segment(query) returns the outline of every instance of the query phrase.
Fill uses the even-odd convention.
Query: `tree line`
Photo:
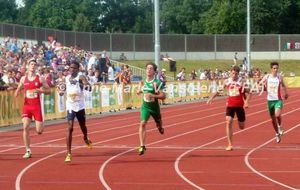
[[[14,0],[0,0],[0,22],[11,23],[37,27],[74,31],[89,32],[120,33],[152,33],[154,25],[154,9],[153,0],[51,0],[23,0],[24,6],[19,8]],[[160,0],[160,27],[161,33],[192,34],[245,34],[246,30],[247,0]],[[251,6],[251,32],[254,34],[299,34],[300,32],[300,1],[296,0],[250,0]]]

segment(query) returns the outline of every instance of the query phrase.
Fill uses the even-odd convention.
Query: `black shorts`
[[[235,112],[237,116],[239,122],[244,122],[246,120],[245,115],[245,111],[243,107],[227,107],[226,110],[226,116],[230,116],[230,117],[234,118]]]
[[[76,112],[72,110],[67,110],[67,120],[69,121],[73,121],[75,118],[76,117],[79,122],[81,122],[85,121],[86,116],[85,113],[85,109],[81,109],[83,110],[78,110],[80,111]]]

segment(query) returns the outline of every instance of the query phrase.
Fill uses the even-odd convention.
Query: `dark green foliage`
[[[25,7],[18,8],[14,0],[0,0],[0,22],[15,23],[32,26],[77,31],[105,32],[120,33],[153,33],[154,19],[154,10],[153,0],[24,0]],[[246,34],[246,0],[160,0],[160,9],[161,33],[198,34]],[[296,0],[251,0],[251,31],[255,34],[265,34],[269,33],[278,34],[288,34],[299,33],[300,29],[299,20],[300,22],[300,1]]]

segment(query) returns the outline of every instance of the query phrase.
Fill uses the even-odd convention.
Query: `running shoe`
[[[230,145],[228,145],[225,150],[228,151],[232,151],[233,149],[234,148]]]
[[[159,127],[159,129],[158,127],[159,133],[163,135],[164,133],[164,128],[163,127]]]
[[[32,155],[31,151],[26,151],[26,152],[23,156],[23,158],[27,158],[25,159],[30,158],[32,157]]]
[[[281,139],[281,137],[280,133],[277,133],[275,137],[276,142],[279,143],[280,143]]]
[[[69,153],[68,153],[65,159],[65,162],[71,162],[72,158],[72,155]]]
[[[87,139],[84,140],[86,144],[89,149],[92,149],[92,144],[91,140]]]
[[[138,150],[139,154],[139,155],[143,155],[146,150],[146,147],[144,146],[140,146]]]

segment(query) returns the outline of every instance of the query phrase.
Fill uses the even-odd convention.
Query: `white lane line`
[[[107,183],[104,177],[104,171],[109,162],[118,157],[127,153],[136,150],[134,149],[129,149],[129,150],[122,152],[110,158],[103,163],[99,171],[99,178],[104,187],[108,190],[111,190],[110,186]],[[179,135],[174,135],[176,136],[171,137],[148,144],[149,145],[151,145],[166,141],[172,139],[179,137],[196,132],[210,128],[212,128],[221,124],[222,124],[226,123],[223,121],[218,123],[217,123],[204,128],[202,128],[183,133]],[[200,119],[198,118],[199,119],[194,119],[182,122],[180,122],[176,124],[171,124],[174,125],[179,125],[185,123],[191,122],[192,121]],[[255,115],[255,114],[265,112],[265,110],[260,110],[262,111],[255,112],[251,114],[248,114],[248,116]],[[216,142],[218,141],[226,138],[226,136],[219,139],[217,139]],[[295,102],[299,102],[299,100],[295,101],[287,103],[288,104],[294,103]],[[214,143],[214,140],[213,143],[210,143],[203,145],[206,146]],[[214,117],[216,114],[213,115],[207,116],[208,117]],[[247,128],[243,130],[243,131],[248,130]],[[191,149],[194,150],[195,150],[195,148]],[[241,132],[241,131],[237,132],[237,133]],[[219,114],[217,114],[217,115],[221,115]],[[265,120],[264,124],[266,122]],[[268,120],[267,122],[269,122]],[[223,115],[223,112],[222,113]]]
[[[64,150],[47,156],[47,157],[42,158],[32,163],[23,169],[17,176],[15,184],[16,190],[20,190],[20,184],[22,177],[25,173],[28,170],[35,165],[47,159],[63,153],[67,151]],[[94,145],[112,141],[114,140],[118,140],[119,139],[124,138],[138,134],[139,133],[132,133],[132,134],[120,136],[121,137],[111,138],[107,140],[101,141],[100,141],[96,143],[93,143]],[[90,133],[88,134],[98,133],[102,131],[106,131],[111,130],[118,128],[125,128],[124,126],[122,127],[118,127],[102,130]],[[47,143],[49,142],[53,142],[64,139],[65,138],[60,138],[62,139],[59,139],[48,141],[41,143],[37,143],[34,145]],[[181,122],[182,123],[187,123],[196,120],[200,120],[208,117],[206,115],[205,117],[192,120]],[[174,124],[173,124],[166,126],[166,128],[178,125],[178,123]],[[202,130],[216,126],[218,126],[216,124],[209,127],[207,127],[203,129],[200,130]],[[214,116],[222,114],[223,113],[219,113],[219,114],[210,115],[209,117],[214,117]],[[194,130],[191,132],[186,133],[189,134],[196,131],[199,131],[199,129],[198,130]],[[196,112],[188,113],[189,114],[196,113],[202,111],[194,111]],[[147,130],[150,131],[156,131],[156,129],[150,129],[152,130]],[[218,107],[217,107],[210,110],[219,109]],[[260,105],[263,103],[259,103],[255,105]],[[126,127],[130,126],[134,125],[133,124],[131,125],[127,125]],[[82,135],[77,135],[73,137],[80,136]],[[161,142],[162,141],[157,141],[157,143]],[[136,149],[130,149],[131,151]],[[177,115],[173,116],[171,117],[177,117],[175,116]],[[170,118],[169,116],[168,118],[164,118],[166,119]],[[136,125],[139,124],[138,122]],[[74,147],[73,151],[75,149]],[[185,114],[180,114],[183,115]],[[224,122],[219,122],[222,123]],[[181,136],[183,135],[178,135]],[[1,154],[1,150],[0,152]]]
[[[45,181],[41,181],[43,180],[39,181],[38,180],[36,181],[26,181],[27,184],[97,184],[97,182],[95,181],[47,181],[49,180]]]
[[[26,171],[30,169],[32,167],[40,162],[41,162],[55,156],[63,153],[67,151],[65,150],[58,152],[47,156],[36,161],[30,164],[21,170],[21,171],[17,176],[16,180],[15,185],[16,190],[20,190],[21,189],[20,184],[22,178]],[[117,137],[108,139],[103,141],[100,141],[96,143],[94,141],[93,145],[95,145],[99,144],[116,140],[139,134],[136,132],[134,133]],[[102,131],[106,131],[111,130],[118,128],[123,128],[134,125],[134,124],[131,124],[132,125],[127,125],[125,126],[112,128],[98,131],[90,133],[88,134],[98,133]],[[60,140],[64,139],[66,138],[60,138],[62,139],[57,139],[40,143],[36,143],[35,145],[43,144]],[[178,123],[174,124],[171,124],[165,127],[165,128],[173,126],[176,126]],[[150,129],[152,130],[147,130],[150,131],[155,131],[158,129]],[[183,123],[187,123],[192,121],[190,120],[187,122],[181,122]],[[199,119],[194,119],[197,120],[201,120],[202,118],[197,118]],[[219,114],[215,114],[211,116],[217,115],[221,115]],[[73,150],[77,149],[78,148],[73,148]],[[203,117],[203,118],[207,118],[207,116]],[[140,123],[136,123],[135,125],[137,125]],[[75,135],[78,136],[82,136],[80,135]],[[196,111],[194,112],[198,112],[200,111]],[[177,116],[173,116],[171,117],[175,117]],[[131,149],[134,150],[135,148]],[[77,147],[80,148],[82,147]],[[2,152],[1,150],[0,153]],[[192,113],[194,113],[193,111]],[[168,118],[170,118],[169,116]]]
[[[274,185],[262,184],[257,184],[253,183],[249,184],[245,183],[246,184],[239,184],[241,183],[237,184],[233,184],[235,183],[229,184],[215,184],[215,183],[213,184],[207,183],[202,185],[209,186],[222,186],[220,187],[224,186],[231,187],[231,186],[235,187],[239,186],[237,187],[274,187]]]
[[[207,173],[226,173],[241,174],[253,174],[253,172],[251,171],[224,171],[226,172],[221,171],[217,172],[215,171],[209,172],[211,171],[181,171],[182,173],[189,174]],[[300,173],[300,170],[296,171],[286,171],[282,170],[278,171],[270,170],[263,170],[265,171],[261,171],[259,172],[268,173]]]
[[[173,106],[172,104],[172,107],[175,107],[175,109],[163,111],[163,114],[171,113],[173,112],[178,113],[178,111],[182,112],[183,110],[187,110],[192,109],[195,107],[200,108],[198,107],[204,106],[201,101],[197,102],[193,102],[189,103],[193,106],[181,108],[179,104],[179,106],[175,105]],[[87,119],[87,124],[89,128],[93,126],[106,125],[104,124],[115,123],[116,121],[120,121],[127,120],[137,118],[136,116],[131,116],[133,117],[114,118],[116,117],[110,119],[110,120],[105,121],[101,120],[100,121],[95,123],[89,124]],[[61,120],[63,121],[53,124],[52,123],[47,126],[45,126],[45,128],[49,127],[53,125],[58,126],[63,125],[67,125],[67,121],[65,120]],[[67,129],[58,129],[56,130],[46,131],[42,134],[49,134],[61,131],[65,131]],[[131,112],[121,112],[114,114],[118,116],[133,113],[139,111],[139,108],[138,110]],[[17,139],[20,137],[13,137],[5,139],[0,139],[0,142],[9,140],[13,139]],[[108,117],[110,116],[103,115],[103,117],[96,118],[96,117],[90,118],[94,120],[99,119],[103,119]],[[3,133],[5,133],[5,130],[1,131],[0,130],[0,134]],[[18,128],[20,129],[16,129],[15,131],[22,130],[22,128]],[[33,135],[31,136],[40,136],[37,134]],[[34,128],[34,126],[31,126],[31,128]],[[221,103],[219,100],[218,103]],[[97,115],[92,115],[95,116]]]
[[[249,169],[254,173],[274,183],[289,189],[296,190],[298,189],[293,187],[292,187],[286,184],[280,182],[271,178],[272,177],[265,176],[267,175],[262,174],[262,171],[258,171],[253,167],[252,166],[249,161],[249,156],[254,152],[264,146],[275,140],[273,139],[270,140],[260,145],[248,152],[244,158],[244,161]],[[299,127],[300,125],[300,124],[299,124],[295,126],[286,131],[285,133],[287,133]]]
[[[180,177],[189,184],[197,189],[202,190],[204,189],[194,183],[186,177],[184,176],[180,170],[179,166],[179,162],[180,162],[182,158],[191,152],[197,149],[199,149],[217,142],[221,140],[223,140],[227,138],[226,136],[223,137],[210,142],[194,148],[190,150],[183,153],[178,157],[177,158],[174,164],[175,170]],[[261,122],[246,128],[241,131],[236,132],[233,134],[236,134],[241,133],[256,127],[265,123],[270,122],[270,119],[267,120],[262,122]],[[300,109],[300,108],[298,108],[284,114],[281,115],[286,115],[294,112]],[[274,138],[273,137],[270,141],[274,140]],[[293,103],[291,102],[287,103],[289,104]]]
[[[136,123],[125,125],[118,127],[111,127],[106,129],[100,130],[95,131],[87,133],[89,134],[89,135],[102,132],[111,131],[115,130],[116,129],[121,129],[125,128],[139,125],[141,123],[137,122],[139,123]],[[203,109],[196,111],[188,113],[184,113],[171,116],[163,118],[165,120],[178,117],[180,116],[189,115],[189,114],[205,112],[208,110],[212,110],[219,109],[221,108],[211,108],[213,109],[209,109],[203,110]],[[39,143],[32,144],[31,146],[39,145],[49,143],[58,141],[63,140],[65,140],[65,137],[61,138],[59,138],[47,141],[46,141]],[[24,148],[24,146],[19,146],[21,147],[15,148],[17,147],[3,150],[0,150],[0,153],[6,152],[22,148]],[[82,135],[80,132],[78,135],[74,135],[73,138],[77,137],[81,137]],[[149,123],[155,122],[151,120]],[[89,126],[88,125],[88,130],[90,130]],[[98,124],[101,123],[100,121]],[[128,118],[125,119],[128,120]]]
[[[263,170],[259,172],[268,173],[300,173],[299,169],[298,171],[288,171],[282,170],[278,171],[272,170]],[[235,171],[237,172],[230,172],[233,173],[241,173],[242,174],[243,173],[248,174],[249,173],[253,174],[252,170],[250,173],[250,171],[248,172],[241,172]]]
[[[101,132],[112,131],[116,129],[121,129],[125,128],[139,125],[141,123],[134,123],[132,124],[125,125],[118,127],[113,127],[101,130],[99,130],[87,133],[90,134],[88,135],[99,133]],[[208,110],[212,110],[221,109],[219,108],[213,108],[204,110],[203,109],[196,111],[188,113],[179,114],[167,117],[164,118],[164,121],[173,118],[178,118],[176,117],[192,114],[196,113],[207,112]],[[49,143],[58,141],[63,140],[65,140],[65,137],[61,138],[55,139],[52,140],[46,141],[40,143],[32,144],[31,146],[39,145]],[[0,150],[0,153],[6,152],[14,150],[21,148],[24,148],[24,146],[22,146],[18,148],[13,148],[2,150]],[[73,138],[77,137],[81,137],[82,135],[80,132],[78,135],[74,135]],[[252,106],[258,106],[266,103],[259,103]],[[215,116],[223,114],[224,113],[221,113],[217,114],[212,115]],[[206,117],[202,117],[202,119],[209,117],[211,116],[204,116]],[[151,120],[149,123],[155,122]]]
[[[163,118],[165,120],[173,118],[176,118],[180,116],[189,115],[189,114],[205,112],[209,110],[213,110],[220,109],[220,107],[213,107],[215,108],[204,109],[206,110],[201,109],[197,111],[186,113],[178,114]],[[139,123],[133,123],[135,124],[131,124],[119,127],[114,127],[96,131],[87,133],[90,134],[88,135],[96,133],[109,131],[117,129],[120,129],[133,126],[139,125]],[[32,144],[31,146],[54,142],[56,141],[65,140],[65,136],[64,138],[55,139],[48,141],[47,141],[40,143]],[[117,120],[111,120],[108,122],[101,122],[93,123],[92,125],[88,125],[88,130],[90,130],[90,126],[94,126],[105,123],[113,123]],[[0,153],[6,152],[22,148],[26,147],[24,146],[20,146],[20,147],[16,148],[18,147],[2,150],[0,150]],[[42,133],[44,134],[61,131],[60,128],[59,130],[55,130]],[[200,104],[200,105],[196,103],[194,104],[199,108],[203,106],[208,106],[205,104]],[[258,106],[266,103],[259,103],[252,106]],[[79,135],[74,135],[73,138],[81,136],[81,134],[77,134]],[[258,98],[254,101],[258,101],[264,98]],[[218,104],[222,102],[220,100],[218,101],[217,100],[215,106],[217,103],[218,102]],[[168,113],[168,111],[166,111],[162,114]],[[125,120],[128,120],[128,117],[126,117]],[[153,122],[152,119],[149,123]],[[180,109],[181,111],[186,109]],[[39,136],[37,135],[31,135],[34,136]],[[124,119],[120,119],[118,120],[122,120]],[[129,118],[131,118],[130,116]],[[64,128],[63,130],[65,130]],[[223,103],[222,104],[223,106]]]
[[[136,182],[129,183],[131,182],[116,182],[113,184],[122,185],[147,185],[151,186],[155,185],[164,186],[174,185],[178,186],[176,185],[181,185],[181,186],[185,184],[183,183],[173,183],[159,182],[161,183],[153,182],[146,182],[142,183]]]

